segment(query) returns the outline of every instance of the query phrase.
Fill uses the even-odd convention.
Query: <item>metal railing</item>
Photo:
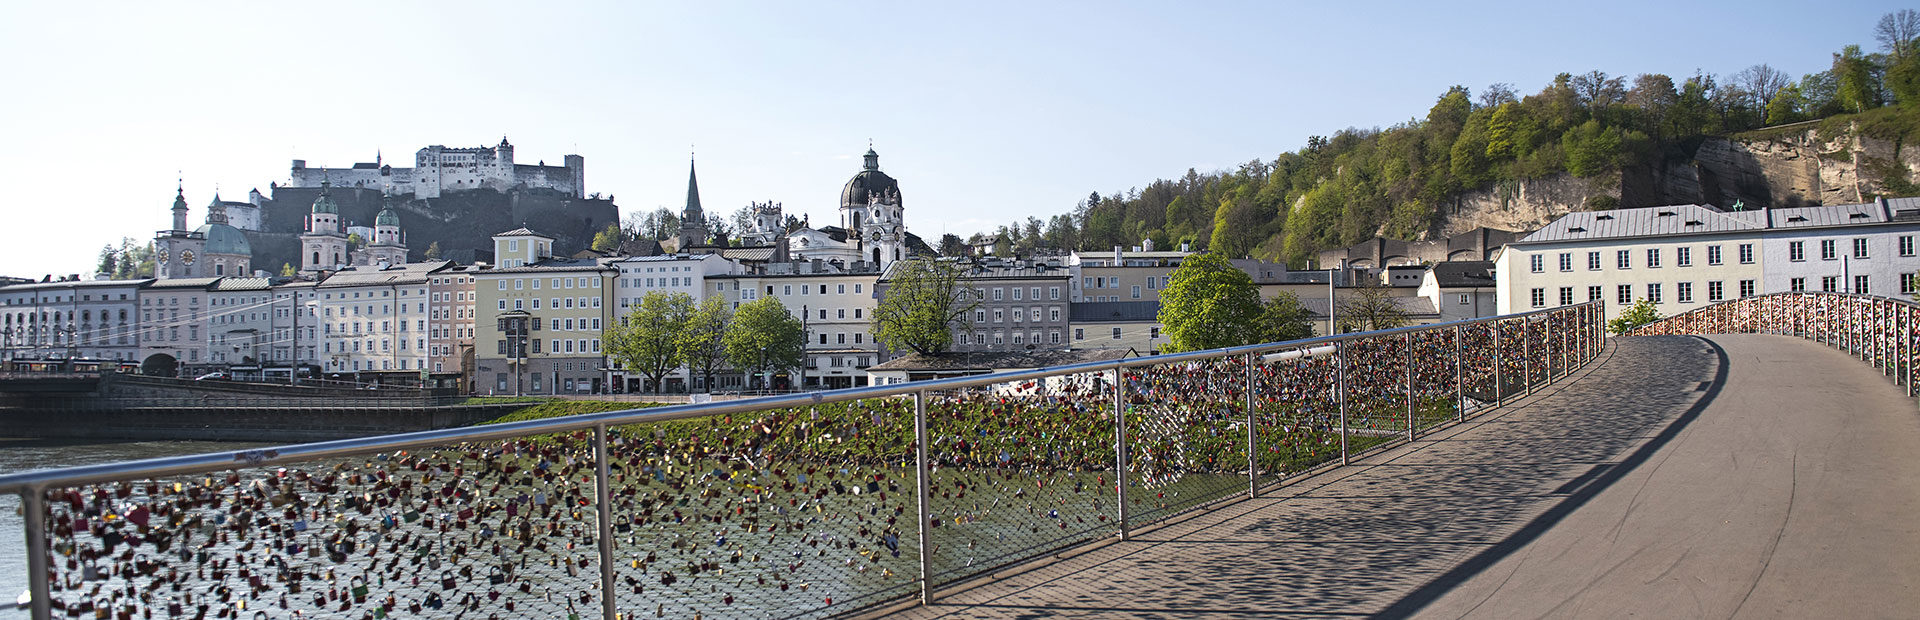
[[[1631,330],[1627,335],[1662,335],[1755,333],[1799,336],[1839,348],[1877,368],[1896,384],[1905,387],[1908,397],[1916,394],[1914,383],[1916,347],[1920,345],[1920,306],[1909,300],[1846,293],[1802,292],[1769,294],[1726,301],[1669,317]]]
[[[943,589],[1086,542],[1131,536],[1137,529],[1204,506],[1255,496],[1268,486],[1418,437],[1420,433],[1506,403],[1577,369],[1603,348],[1601,307],[1592,303],[1524,314],[1401,329],[922,382],[665,407],[0,476],[0,491],[22,495],[33,614],[291,616],[486,615],[640,617],[812,617],[930,601]]]

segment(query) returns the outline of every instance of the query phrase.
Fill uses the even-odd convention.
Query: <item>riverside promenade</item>
[[[1920,604],[1920,422],[1914,402],[1872,368],[1824,345],[1783,335],[1615,337],[1597,361],[1525,400],[1345,467],[1135,535],[1132,539],[1017,568],[898,615],[911,618],[1160,617],[1164,618],[1345,617],[1911,617]]]

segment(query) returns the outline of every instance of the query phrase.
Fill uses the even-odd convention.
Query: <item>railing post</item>
[[[1490,322],[1493,348],[1493,394],[1495,398],[1494,408],[1497,408],[1504,405],[1504,359],[1501,335],[1501,322],[1498,318]]]
[[[1523,361],[1523,384],[1526,396],[1532,396],[1534,389],[1531,371],[1533,366],[1532,351],[1532,329],[1533,320],[1530,316],[1522,319]]]
[[[1464,379],[1464,331],[1462,326],[1456,325],[1453,330],[1455,343],[1454,354],[1454,365],[1456,372],[1456,422],[1464,422],[1464,412],[1467,405],[1467,400]]]
[[[1117,517],[1121,540],[1130,540],[1129,513],[1127,488],[1128,484],[1127,473],[1129,462],[1126,434],[1124,368],[1117,367],[1113,370],[1115,431],[1116,476],[1117,490]]]
[[[609,467],[610,455],[608,447],[608,427],[604,423],[595,426],[594,440],[596,493],[596,516],[599,534],[598,546],[600,575],[600,595],[602,606],[603,620],[615,620],[617,614],[614,596],[614,560]]]
[[[1255,378],[1254,367],[1256,355],[1248,352],[1245,356],[1245,390],[1249,491],[1249,499],[1257,498],[1258,490],[1258,478],[1255,406]]]
[[[29,585],[31,617],[37,620],[50,620],[51,615],[50,585],[48,580],[51,574],[46,533],[46,517],[45,490],[35,487],[21,492],[22,505],[28,564],[27,575]]]
[[[1405,367],[1407,414],[1407,438],[1409,442],[1414,441],[1417,435],[1416,428],[1413,343],[1412,332],[1406,332],[1403,336],[1403,347]]]
[[[1338,341],[1336,345],[1336,385],[1339,413],[1340,451],[1341,462],[1342,466],[1350,464],[1350,459],[1348,437],[1348,404],[1346,380],[1346,341]]]
[[[933,601],[933,585],[931,577],[931,563],[932,551],[930,539],[931,519],[930,465],[926,407],[926,392],[922,390],[914,393],[915,416],[914,420],[917,512],[919,520],[917,539],[919,547],[920,597],[923,605],[930,605]]]

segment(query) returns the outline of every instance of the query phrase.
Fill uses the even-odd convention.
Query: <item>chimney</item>
[[[1123,258],[1122,246],[1116,244],[1113,248],[1113,266],[1119,266],[1122,264]]]
[[[1179,247],[1179,252],[1190,252],[1190,244],[1187,242],[1182,242]]]
[[[1883,221],[1891,221],[1893,214],[1889,202],[1885,196],[1876,197],[1876,203],[1880,209]]]

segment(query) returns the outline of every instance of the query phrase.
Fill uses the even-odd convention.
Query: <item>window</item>
[[[1708,286],[1707,302],[1718,302],[1724,300],[1724,283],[1720,281],[1709,281]]]
[[[1752,243],[1744,243],[1738,245],[1739,262],[1742,264],[1753,264],[1755,261],[1754,247]]]
[[[1122,331],[1120,327],[1114,327],[1111,331],[1111,338],[1115,340],[1121,339],[1121,331]]]
[[[1544,270],[1544,256],[1536,254],[1529,257],[1530,261],[1530,270],[1534,273],[1542,273]]]
[[[1915,256],[1914,243],[1914,238],[1911,234],[1898,237],[1898,254],[1902,257],[1911,257]]]
[[[1545,306],[1545,288],[1531,288],[1530,295],[1531,306],[1535,308],[1540,308]]]
[[[1676,284],[1676,300],[1680,303],[1692,303],[1693,299],[1693,291],[1691,282],[1680,282]]]
[[[1590,285],[1588,289],[1586,301],[1591,302],[1601,300],[1603,297],[1603,288],[1598,285]]]
[[[1004,322],[1005,318],[1005,309],[1001,308],[995,308],[993,311],[993,322],[998,323]]]
[[[1572,253],[1568,252],[1559,253],[1558,260],[1559,270],[1563,272],[1568,272],[1573,270],[1572,257]]]
[[[1646,260],[1648,268],[1659,268],[1661,260],[1660,257],[1660,250],[1657,248],[1649,248],[1646,252],[1647,259]]]
[[[1822,292],[1838,292],[1839,280],[1839,276],[1826,276],[1822,278]]]
[[[1023,289],[1019,287],[1013,287],[1011,293],[1012,291],[1012,299],[1018,301],[1023,300]]]
[[[997,287],[993,289],[993,301],[1002,301],[1005,297],[1005,292],[1003,288]]]
[[[1869,257],[1868,250],[1868,240],[1865,238],[1856,238],[1852,240],[1852,254],[1853,258],[1858,258],[1863,259]]]
[[[1084,340],[1084,329],[1080,328],[1076,328],[1074,331],[1074,340]]]
[[[1587,269],[1596,271],[1602,269],[1601,253],[1597,251],[1591,251],[1587,253]]]
[[[1901,273],[1901,293],[1906,294],[1911,294],[1916,292],[1916,274],[1912,273]]]
[[[1060,297],[1060,288],[1056,286],[1048,288],[1049,300],[1058,300]]]
[[[1630,269],[1630,252],[1627,250],[1620,250],[1616,252],[1616,265],[1617,269]]]
[[[1836,244],[1835,240],[1826,239],[1820,241],[1821,255],[1821,260],[1835,260],[1837,256]]]
[[[1133,285],[1131,288],[1131,297],[1134,299],[1141,299],[1141,285]]]
[[[1645,285],[1647,293],[1646,298],[1653,303],[1657,304],[1662,302],[1662,285],[1659,283],[1649,283]]]
[[[1574,294],[1574,288],[1569,286],[1570,287],[1560,287],[1559,292],[1559,303],[1563,306],[1573,304]]]
[[[1869,279],[1869,275],[1854,275],[1853,293],[1863,295],[1870,294]],[[1747,283],[1751,281],[1742,281],[1743,293],[1746,297]]]
[[[1788,245],[1789,260],[1796,262],[1805,261],[1804,241],[1791,241]]]
[[[1676,265],[1682,267],[1688,267],[1692,265],[1691,252],[1691,248],[1686,246],[1676,248]]]
[[[1804,292],[1806,289],[1806,278],[1801,277],[1790,278],[1790,292]]]
[[[1468,305],[1470,302],[1470,294],[1465,293],[1461,293],[1458,297],[1458,305]]]

